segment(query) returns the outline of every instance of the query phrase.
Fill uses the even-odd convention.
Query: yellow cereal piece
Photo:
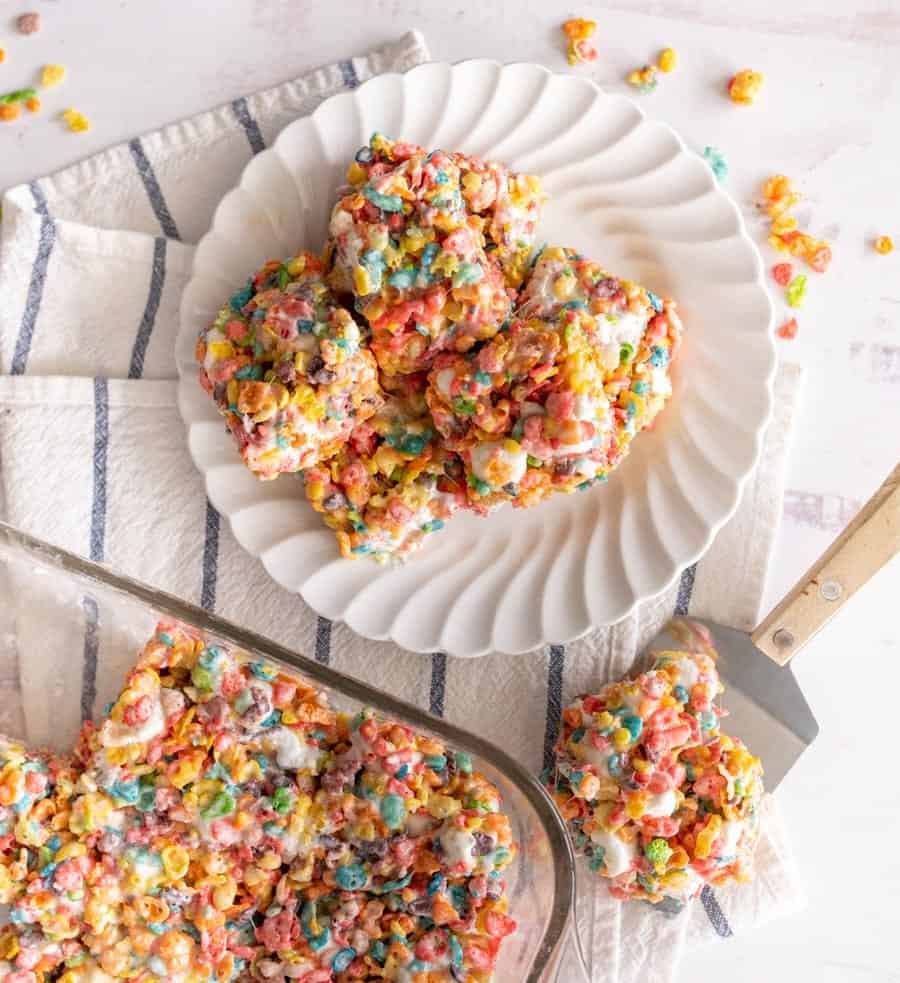
[[[288,272],[291,277],[298,277],[304,272],[306,265],[306,255],[302,253],[301,254],[291,259],[287,264],[287,268]]]
[[[347,179],[351,185],[356,186],[365,183],[367,178],[366,171],[358,162],[354,161],[348,168]]]
[[[54,86],[62,82],[66,74],[66,70],[64,66],[56,64],[48,64],[43,67],[40,81],[40,85],[46,88]]]
[[[612,735],[612,740],[614,747],[618,750],[622,750],[627,747],[631,740],[631,733],[625,728],[617,728]]]
[[[601,730],[604,730],[612,726],[616,718],[608,711],[603,710],[600,714],[596,716],[597,727]]]
[[[659,54],[657,62],[657,66],[663,73],[668,73],[674,70],[677,65],[677,52],[672,48],[665,48]]]
[[[886,255],[892,252],[894,248],[894,242],[890,236],[880,236],[874,240],[874,248],[879,254]]]
[[[428,804],[428,811],[435,819],[445,819],[458,813],[461,809],[461,805],[460,801],[449,796],[439,794],[437,795],[432,795]]]
[[[713,814],[708,819],[707,824],[701,832],[697,835],[694,853],[696,859],[704,859],[708,858],[713,846],[721,831],[722,821],[721,817]]]
[[[60,863],[65,860],[85,855],[87,851],[85,844],[77,841],[72,841],[60,847],[55,854],[54,861]]]
[[[644,793],[638,792],[633,794],[628,798],[625,809],[627,816],[631,819],[639,819],[644,815],[646,807],[646,798]]]
[[[79,133],[88,131],[90,128],[90,123],[87,117],[79,111],[69,108],[62,113],[62,117],[71,132]]]

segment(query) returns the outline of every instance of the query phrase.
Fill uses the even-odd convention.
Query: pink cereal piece
[[[598,50],[592,42],[586,39],[573,41],[572,47],[579,61],[584,62],[590,62],[595,61],[598,57]]]
[[[124,709],[123,718],[126,725],[133,727],[146,722],[149,718],[152,712],[153,706],[153,702],[149,696],[145,695]]]
[[[30,771],[26,773],[25,782],[26,790],[33,795],[40,795],[45,789],[48,783],[47,776],[39,772]]]
[[[296,685],[282,680],[277,680],[273,685],[273,702],[276,707],[281,707],[289,704],[293,698],[296,692]]]
[[[29,35],[36,33],[41,29],[41,17],[39,13],[33,12],[29,12],[21,15],[17,18],[16,23],[17,28],[20,34]]]
[[[489,953],[480,947],[471,945],[465,947],[464,952],[465,960],[471,968],[481,971],[487,971],[493,968],[493,960]]]
[[[244,337],[247,329],[243,322],[236,320],[231,320],[226,325],[225,332],[227,337],[232,340],[237,340]]]
[[[245,683],[243,675],[238,671],[231,671],[225,673],[222,678],[221,687],[221,692],[224,697],[235,696],[245,688]]]

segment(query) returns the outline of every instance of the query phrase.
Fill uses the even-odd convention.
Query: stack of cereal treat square
[[[486,516],[503,502],[526,508],[555,493],[587,488],[617,467],[635,436],[651,424],[670,394],[669,367],[682,331],[674,304],[636,284],[618,278],[568,248],[533,249],[544,196],[539,177],[517,174],[501,163],[391,140],[377,133],[352,161],[332,212],[322,260],[309,254],[269,264],[233,296],[198,344],[201,378],[233,433],[246,465],[263,479],[285,472],[303,473],[309,500],[336,535],[343,556],[405,557],[460,509]]]

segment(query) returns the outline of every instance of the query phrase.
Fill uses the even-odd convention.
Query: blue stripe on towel
[[[543,764],[544,771],[548,773],[552,771],[554,759],[554,749],[559,733],[562,709],[562,696],[565,655],[565,647],[561,645],[550,645],[548,654],[547,696]]]
[[[330,665],[331,653],[331,638],[332,624],[330,620],[321,616],[317,618],[315,645],[315,658],[317,662],[326,665]]]
[[[359,79],[352,61],[348,59],[339,63],[339,68],[341,72],[343,82],[346,88],[350,89],[354,89],[360,84]]]
[[[731,938],[734,933],[725,915],[720,906],[711,886],[707,885],[701,890],[700,899],[709,920],[716,934],[723,938]]]
[[[129,142],[128,146],[144,186],[152,208],[164,235],[170,238],[180,241],[180,234],[166,203],[153,168],[138,137]]]
[[[250,112],[246,98],[242,97],[231,102],[231,107],[247,138],[254,155],[265,149],[265,142],[261,134],[258,124]]]
[[[215,609],[218,569],[219,536],[220,526],[220,515],[208,500],[206,506],[205,531],[202,564],[201,605],[204,610],[211,612]]]
[[[29,186],[37,211],[41,217],[37,254],[32,268],[25,305],[11,364],[11,375],[25,374],[28,358],[32,345],[35,328],[40,310],[50,256],[56,241],[56,228],[48,209],[46,198],[36,182],[32,182]]]
[[[695,563],[683,571],[679,583],[675,608],[673,614],[677,617],[687,616],[694,586],[697,564]]]
[[[93,473],[93,483],[89,547],[90,559],[96,562],[104,561],[107,506],[107,470],[109,431],[108,381],[104,378],[95,378],[94,383],[94,439],[92,469]],[[98,604],[95,598],[86,595],[81,602],[86,621],[83,651],[82,686],[81,691],[81,720],[91,719],[96,698],[96,690],[100,621]]]
[[[432,654],[432,670],[429,694],[429,712],[439,717],[444,717],[445,707],[446,677],[447,667],[447,657],[445,653],[436,652]]]
[[[154,250],[148,295],[138,332],[134,343],[128,375],[129,379],[140,379],[143,374],[145,357],[157,315],[166,275],[166,239],[158,236],[154,242]]]

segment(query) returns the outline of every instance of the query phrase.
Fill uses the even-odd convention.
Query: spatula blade
[[[719,702],[730,714],[723,722],[723,731],[743,740],[752,753],[762,760],[766,788],[773,791],[818,733],[818,725],[791,670],[779,666],[757,649],[747,633],[694,617],[686,622],[702,625],[711,635],[718,654],[718,669],[725,688]],[[647,652],[684,649],[684,621],[669,624],[648,646]]]

